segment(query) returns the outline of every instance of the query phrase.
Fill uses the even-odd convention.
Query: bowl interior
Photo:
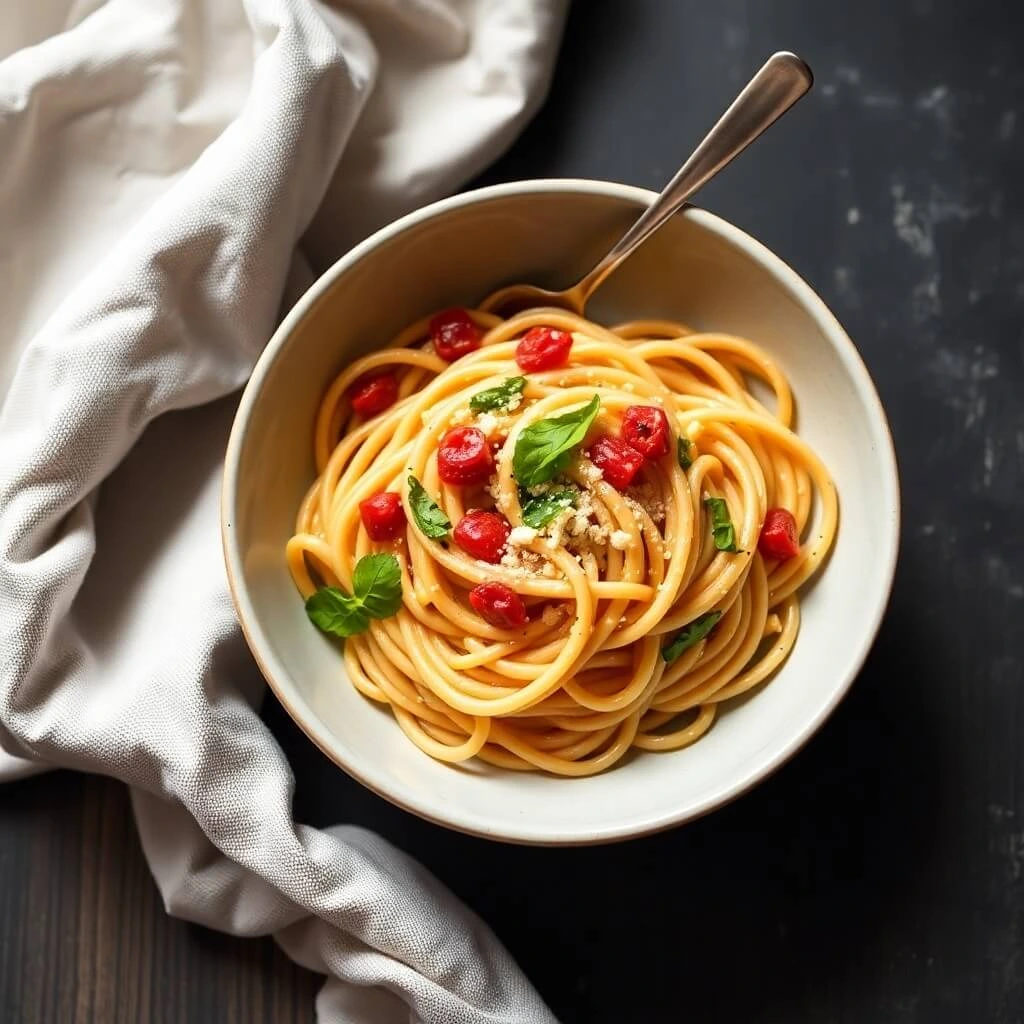
[[[500,284],[523,280],[555,286],[568,284],[622,232],[651,194],[624,186],[579,182],[539,182],[492,188],[436,204],[386,228],[340,261],[294,309],[268,347],[242,399],[227,457],[224,512],[225,552],[239,613],[251,646],[276,693],[307,734],[332,758],[376,792],[427,818],[480,834],[525,842],[565,843],[601,841],[648,831],[701,814],[749,786],[795,750],[817,727],[849,686],[876,631],[891,585],[898,529],[898,499],[894,458],[885,418],[867,373],[840,327],[806,285],[763,247],[712,215],[693,209],[673,219],[601,288],[587,314],[602,322],[659,315],[749,337],[773,352],[791,379],[798,405],[798,429],[832,468],[840,499],[840,527],[833,556],[803,603],[801,633],[789,661],[771,682],[746,700],[729,705],[706,737],[679,753],[635,755],[608,773],[583,780],[499,771],[477,764],[456,768],[436,763],[405,739],[388,711],[370,703],[349,686],[337,649],[311,627],[285,567],[283,552],[300,500],[312,478],[311,437],[315,409],[330,378],[356,355],[380,346],[411,320],[445,304],[471,304]]]

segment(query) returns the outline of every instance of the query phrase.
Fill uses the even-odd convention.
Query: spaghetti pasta
[[[417,321],[382,349],[347,367],[327,389],[318,413],[313,440],[317,477],[302,503],[285,558],[301,595],[310,600],[325,586],[353,603],[362,599],[352,576],[361,558],[391,552],[401,573],[401,604],[395,614],[362,613],[343,646],[347,675],[360,694],[389,707],[407,738],[432,757],[453,764],[475,757],[502,768],[580,777],[608,769],[634,748],[659,752],[684,747],[708,732],[722,704],[764,682],[786,660],[799,631],[799,589],[821,566],[834,539],[838,512],[836,491],[826,466],[793,431],[794,403],[787,379],[768,355],[752,341],[660,320],[634,321],[607,328],[560,309],[532,309],[505,320],[484,307]],[[756,379],[774,395],[762,403],[751,388]]]

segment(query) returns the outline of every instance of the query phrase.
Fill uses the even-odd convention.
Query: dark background
[[[1024,21],[1019,3],[940,0],[715,0],[709,3],[593,0],[574,4],[549,101],[513,149],[484,180],[558,175],[608,178],[659,188],[736,90],[774,48],[793,48],[818,75],[813,94],[705,191],[698,201],[762,239],[800,272],[834,309],[862,351],[891,418],[905,497],[902,552],[892,603],[873,653],[849,697],[804,752],[757,790],[704,820],[660,836],[606,848],[549,850],[506,847],[445,832],[388,806],[335,770],[297,731],[270,697],[266,713],[296,767],[298,819],[317,825],[350,820],[375,828],[421,859],[491,924],[565,1022],[928,1022],[1024,1022],[1024,555]],[[7,1021],[310,1021],[317,978],[291,966],[269,942],[235,940],[165,918],[136,844],[126,796],[116,784],[61,773],[0,791],[0,1019]]]

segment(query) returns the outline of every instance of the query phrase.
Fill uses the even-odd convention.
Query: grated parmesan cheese
[[[628,505],[636,515],[639,509],[646,513],[654,523],[659,524],[664,522],[666,513],[665,504],[656,486],[648,481],[641,485],[629,488],[626,499]]]
[[[625,502],[628,508],[633,512],[634,516],[638,519],[643,515],[645,511],[640,503],[633,497],[627,495],[625,498]]]
[[[578,511],[572,518],[569,532],[572,537],[577,538],[585,534],[590,524],[588,516]]]
[[[585,534],[590,524],[590,518],[594,511],[593,496],[590,491],[581,491],[578,497],[575,509],[568,510],[571,520],[569,527],[569,532],[572,537],[577,538]]]
[[[623,551],[627,550],[632,539],[630,534],[626,531],[620,530],[616,530],[610,534],[609,541],[612,547],[618,550]]]
[[[502,567],[507,570],[514,580],[524,580],[530,575],[523,563],[522,558],[522,552],[518,549],[508,547],[502,557],[501,562]]]
[[[475,426],[488,437],[495,431],[498,423],[498,418],[492,412],[483,412],[477,416]]]
[[[547,576],[554,575],[554,567],[541,555],[535,552],[515,546],[509,543],[501,560],[502,567],[509,571],[513,578],[519,580],[524,580],[531,576],[543,574]]]
[[[508,543],[515,546],[521,546],[526,545],[535,540],[538,535],[538,530],[527,526],[517,526],[512,529],[509,535]]]

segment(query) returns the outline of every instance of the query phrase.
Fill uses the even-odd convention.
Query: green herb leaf
[[[712,530],[716,549],[728,552],[737,552],[734,526],[730,518],[726,501],[721,498],[709,497],[704,500],[705,505],[710,510]]]
[[[582,443],[600,408],[600,398],[596,394],[587,405],[559,416],[542,419],[528,426],[518,437],[513,457],[513,472],[519,485],[529,487],[549,481],[568,464],[573,449]]]
[[[564,509],[574,506],[578,492],[571,490],[560,490],[530,498],[523,504],[522,515],[524,525],[536,529],[540,529],[547,525],[559,515]]]
[[[522,376],[508,378],[502,383],[492,388],[483,390],[473,395],[470,399],[470,407],[473,412],[481,412],[493,410],[499,410],[506,411],[517,403],[517,399],[521,397],[527,382],[526,378]]]
[[[356,599],[361,600],[364,609],[371,618],[387,618],[397,613],[402,604],[402,586],[401,571],[398,560],[394,554],[386,553],[380,553],[365,556],[356,563],[353,574],[353,587]]]
[[[700,616],[688,625],[669,643],[662,648],[662,658],[670,664],[686,651],[708,636],[723,614],[719,611],[710,611]]]
[[[690,454],[692,443],[689,439],[680,436],[677,440],[677,454],[680,467],[684,470],[690,469],[692,463],[692,458]]]
[[[305,608],[310,619],[321,631],[345,637],[365,632],[369,625],[369,617],[361,600],[350,596],[338,587],[321,587],[306,600]]]
[[[370,620],[386,618],[396,614],[402,603],[401,570],[396,556],[387,552],[362,557],[356,564],[353,574],[354,597],[337,587],[321,587],[306,601],[305,608],[310,619],[321,630],[344,638],[364,632],[368,629]]]
[[[430,497],[415,476],[409,475],[408,480],[410,504],[416,524],[422,533],[429,538],[436,539],[445,538],[451,526],[451,522],[440,508]]]

